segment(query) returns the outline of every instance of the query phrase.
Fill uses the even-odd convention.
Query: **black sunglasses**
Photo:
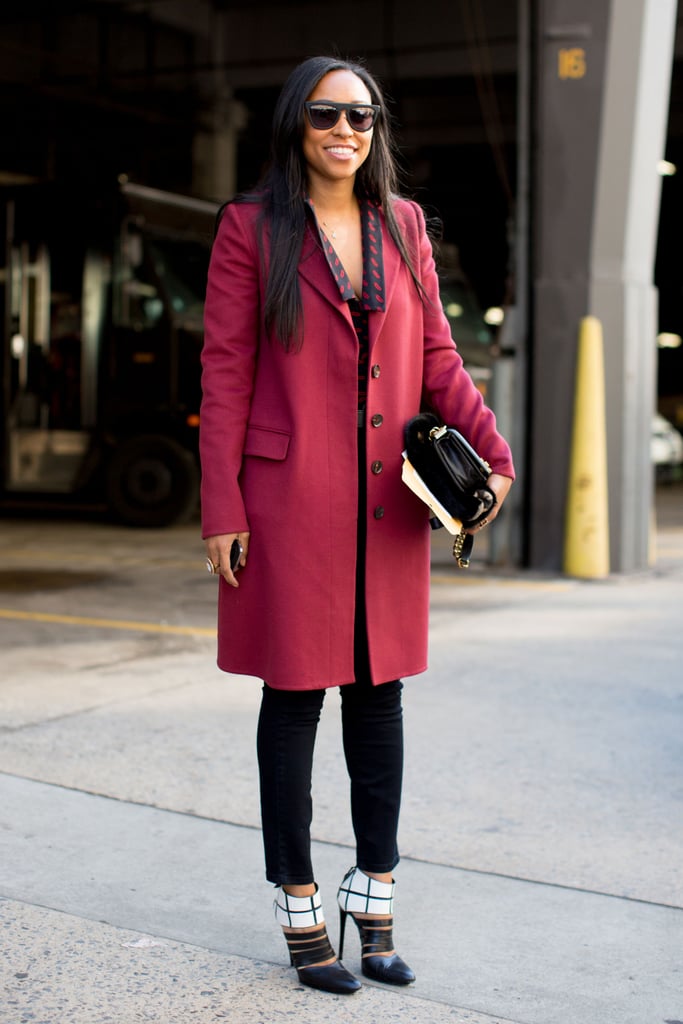
[[[341,103],[330,101],[306,101],[304,105],[311,125],[316,130],[329,130],[337,124],[342,111],[346,113],[347,122],[353,131],[362,132],[368,131],[374,126],[381,106],[373,104],[361,104]]]

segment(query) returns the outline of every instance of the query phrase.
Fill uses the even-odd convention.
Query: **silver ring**
[[[207,557],[205,563],[207,571],[211,574],[217,574],[220,568],[219,564],[214,564],[210,557]]]

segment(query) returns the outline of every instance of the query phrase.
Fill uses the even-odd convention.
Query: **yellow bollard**
[[[564,570],[568,575],[580,578],[605,578],[609,573],[609,537],[606,422],[603,344],[601,323],[597,318],[589,316],[582,319],[579,334],[573,423],[565,530]]]

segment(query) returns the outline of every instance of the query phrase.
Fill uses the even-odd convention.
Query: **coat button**
[[[383,463],[379,460],[373,462],[371,468],[373,474],[377,475],[381,473],[383,469]]]
[[[383,416],[380,414],[374,414],[371,419],[371,423],[373,427],[380,427],[383,422]]]
[[[375,364],[372,366],[371,373],[372,377],[375,379],[379,378],[381,373],[381,369],[379,364]]]
[[[374,519],[381,519],[384,515],[384,511],[385,513],[384,507],[380,506],[376,506],[374,510]]]

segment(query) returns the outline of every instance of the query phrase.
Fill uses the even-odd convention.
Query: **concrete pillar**
[[[531,272],[531,347],[530,370],[528,563],[534,568],[555,572],[561,568],[562,558],[578,328],[588,309],[588,278],[592,225],[609,0],[538,0],[533,37],[535,72],[532,148]]]
[[[610,502],[610,562],[614,571],[629,571],[647,566],[649,559],[653,473],[650,461],[651,420],[656,401],[657,298],[653,277],[660,199],[660,179],[656,164],[664,155],[677,0],[622,0],[613,5],[603,99],[602,131],[598,156],[596,200],[590,267],[589,312],[602,321],[605,346],[608,438],[608,467]]]
[[[193,146],[193,193],[199,196],[220,201],[230,199],[236,191],[237,177],[237,150],[239,133],[245,124],[246,117],[243,105],[233,99],[230,90],[224,89],[222,94],[214,97],[212,107],[204,114],[202,126],[195,135]]]
[[[237,152],[239,132],[246,126],[246,107],[234,99],[232,88],[225,70],[225,58],[228,41],[229,24],[226,10],[213,10],[209,33],[209,50],[211,54],[212,71],[210,85],[207,91],[207,108],[201,120],[201,126],[195,136],[193,147],[193,191],[196,195],[221,201],[231,198],[236,191],[237,177]]]
[[[561,568],[578,329],[581,319],[590,312],[604,322],[610,497],[611,567],[617,572],[647,565],[647,534],[652,475],[649,464],[649,420],[653,405],[655,342],[655,299],[652,282],[659,193],[655,167],[663,149],[675,18],[675,0],[538,0],[535,40],[536,90],[533,168],[530,413],[527,560],[532,567],[552,571]]]

